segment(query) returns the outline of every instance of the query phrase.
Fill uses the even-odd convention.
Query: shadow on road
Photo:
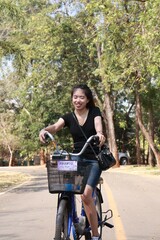
[[[13,239],[17,238],[17,235],[8,233],[9,234],[3,234],[5,235],[2,234],[0,235],[1,239]]]
[[[15,193],[19,194],[27,192],[38,192],[43,191],[48,189],[48,182],[47,177],[44,173],[44,175],[32,178],[29,182],[25,183],[25,184],[13,189],[9,192],[14,193]]]

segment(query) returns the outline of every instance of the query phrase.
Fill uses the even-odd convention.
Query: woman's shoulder
[[[63,114],[61,118],[66,119],[70,119],[72,116],[72,112],[68,112],[64,114],[64,116]]]
[[[99,110],[100,112],[100,108],[97,106],[93,107],[96,109],[94,110]]]
[[[65,124],[65,126],[70,126],[72,123],[73,122],[72,117],[73,119],[72,115],[72,112],[69,112],[60,117],[64,120]]]
[[[95,113],[100,113],[101,112],[99,107],[95,106],[91,108],[90,111],[90,112]]]

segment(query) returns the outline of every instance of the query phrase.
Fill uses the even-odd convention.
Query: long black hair
[[[74,92],[78,89],[84,90],[83,91],[85,95],[89,101],[86,106],[88,108],[96,107],[95,106],[93,95],[91,89],[85,84],[78,84],[80,85],[76,85],[72,88],[71,95],[71,99],[73,96]]]

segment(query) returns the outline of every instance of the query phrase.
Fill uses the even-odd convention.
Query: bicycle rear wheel
[[[79,240],[80,238],[79,239],[79,234],[73,224],[72,228],[73,240]]]
[[[102,223],[101,225],[102,219],[102,198],[100,190],[97,187],[95,190],[95,204],[97,213],[98,221],[98,228],[99,236],[102,237]],[[85,233],[84,236],[85,236],[85,240],[91,240],[91,232],[89,231]],[[88,219],[86,222],[86,228],[90,227],[89,226]]]
[[[102,207],[101,202],[102,204],[101,198],[102,200],[100,191],[97,187],[96,192],[96,204],[95,202],[96,208],[98,219],[99,224],[98,231],[101,238],[102,235],[102,224],[101,226],[102,218]]]
[[[66,199],[62,199],[59,204],[59,206],[56,218],[56,223],[55,238],[53,239],[58,240],[65,240],[69,238],[67,238],[68,232],[68,214],[69,216],[68,207],[68,201]]]
[[[91,234],[92,233],[89,232],[85,233],[85,240],[91,240]]]

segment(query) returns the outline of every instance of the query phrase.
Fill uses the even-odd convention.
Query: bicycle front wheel
[[[67,238],[68,232],[68,214],[69,216],[68,207],[68,201],[66,199],[62,199],[59,204],[59,206],[56,218],[56,223],[55,238],[53,239],[58,240],[65,240],[69,238]]]

